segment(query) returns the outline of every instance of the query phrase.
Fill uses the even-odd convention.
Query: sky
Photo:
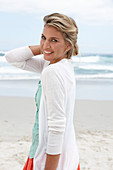
[[[23,46],[34,45],[39,44],[42,31],[43,31],[43,17],[48,14],[55,12],[59,12],[67,15],[75,20],[77,24],[79,32],[78,35],[78,44],[80,53],[92,53],[113,54],[113,0],[55,0],[57,1],[49,0],[0,0],[0,50],[6,51]]]

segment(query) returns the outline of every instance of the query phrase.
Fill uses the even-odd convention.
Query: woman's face
[[[40,45],[42,52],[44,55],[44,59],[50,61],[50,64],[56,63],[57,62],[64,58],[66,58],[66,54],[69,49],[70,49],[69,45],[65,42],[64,38],[61,32],[60,32],[55,28],[52,26],[45,26],[41,37]]]

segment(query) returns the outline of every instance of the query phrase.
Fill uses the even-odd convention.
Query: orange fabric
[[[29,156],[28,158],[23,169],[24,170],[33,170],[33,158],[31,159],[29,159]]]
[[[28,158],[23,169],[24,170],[33,170],[33,157],[31,160],[28,156]],[[79,163],[77,170],[80,170],[80,165]]]
[[[80,170],[80,165],[79,163],[77,170]]]

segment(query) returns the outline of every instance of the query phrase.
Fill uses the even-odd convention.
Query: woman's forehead
[[[43,33],[41,33],[45,36],[47,36],[59,38],[63,38],[63,37],[62,33],[55,28],[56,27],[46,25],[43,30]]]

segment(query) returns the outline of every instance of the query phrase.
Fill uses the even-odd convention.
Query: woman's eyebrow
[[[60,38],[53,36],[54,37],[49,37],[52,39],[60,39]],[[43,34],[40,34],[45,37],[47,37]]]
[[[60,39],[57,37],[50,37],[53,39]]]

